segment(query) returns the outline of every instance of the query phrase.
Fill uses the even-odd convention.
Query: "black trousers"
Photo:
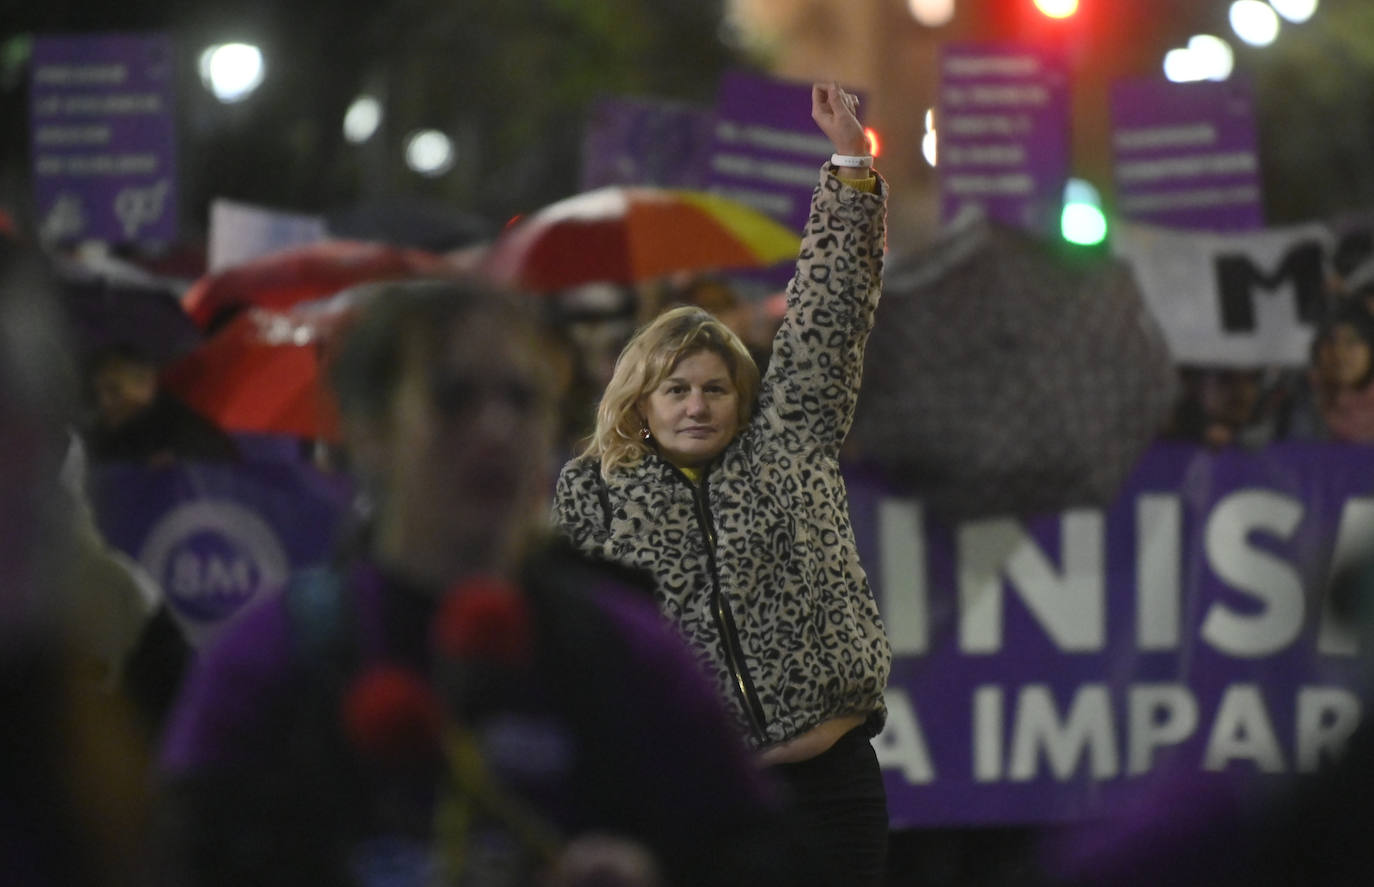
[[[794,807],[799,829],[803,830],[800,843],[817,877],[808,883],[830,887],[878,887],[883,884],[889,832],[885,790],[877,757],[861,725],[840,738],[829,750],[810,760],[773,766],[767,769],[782,785]]]

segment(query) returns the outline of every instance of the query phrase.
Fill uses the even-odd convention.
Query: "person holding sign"
[[[812,117],[837,151],[821,174],[768,370],[763,379],[744,345],[723,323],[697,307],[671,309],[638,331],[622,352],[598,408],[595,432],[585,452],[564,466],[557,485],[554,521],[581,551],[651,573],[661,608],[694,646],[759,760],[784,781],[810,823],[809,841],[827,857],[820,882],[847,885],[880,884],[887,841],[887,818],[881,773],[869,741],[882,727],[891,651],[855,544],[838,458],[857,400],[864,349],[879,298],[884,243],[887,185],[873,171],[855,97],[830,83],[812,86]]]

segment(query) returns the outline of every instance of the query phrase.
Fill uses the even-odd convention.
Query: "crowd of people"
[[[612,363],[600,413],[635,428],[610,461],[596,448],[570,462],[565,474],[610,483],[609,537],[581,523],[604,498],[565,479],[550,521],[551,461],[566,453],[567,417],[559,414],[578,372],[550,357],[547,321],[517,296],[472,279],[378,284],[353,291],[358,308],[332,350],[328,377],[342,420],[341,454],[357,491],[357,505],[329,563],[293,573],[280,593],[248,609],[204,649],[170,643],[151,577],[103,541],[83,507],[80,463],[164,465],[243,460],[235,441],[159,386],[156,363],[133,347],[99,349],[76,368],[59,343],[3,374],[17,386],[49,375],[85,392],[84,410],[38,385],[0,401],[33,439],[14,439],[4,477],[11,518],[40,502],[45,520],[6,549],[7,630],[5,698],[19,725],[7,763],[6,826],[0,864],[24,883],[609,885],[882,884],[887,824],[880,771],[869,740],[881,727],[890,650],[849,529],[837,458],[880,288],[886,184],[872,170],[854,98],[833,84],[815,85],[811,113],[837,153],[821,172],[772,363],[763,377],[739,336],[699,308],[673,312],[641,331]],[[15,269],[32,257],[16,245],[4,274],[6,335],[24,335],[13,316],[53,283]],[[99,556],[110,577],[71,568],[61,553],[83,545]],[[642,495],[673,498],[673,508],[643,511]],[[774,472],[791,463],[795,477],[783,487]],[[678,542],[647,560],[654,539]]]
[[[1179,369],[1182,395],[1170,425],[1161,433],[1165,438],[1189,441],[1217,448],[1231,446],[1254,448],[1285,440],[1320,440],[1374,445],[1374,332],[1374,257],[1332,281],[1327,291],[1323,315],[1311,341],[1309,362],[1305,368],[1184,366]]]
[[[328,466],[350,473],[358,499],[329,563],[293,573],[279,595],[251,608],[205,649],[192,649],[171,617],[154,578],[102,538],[83,489],[86,464],[241,463],[241,443],[161,387],[158,362],[129,343],[70,358],[45,304],[53,284],[32,252],[7,239],[0,285],[0,416],[9,430],[0,488],[10,534],[0,546],[0,697],[18,728],[7,733],[0,867],[24,884],[655,885],[877,885],[889,883],[887,799],[871,739],[883,728],[891,650],[854,539],[840,463],[882,287],[887,184],[874,170],[854,98],[834,84],[815,85],[811,114],[837,153],[820,173],[794,276],[783,297],[741,302],[720,279],[694,278],[650,288],[590,285],[533,303],[476,279],[376,283],[351,290],[357,310],[331,350],[328,384],[338,403],[343,436]],[[1374,444],[1374,260],[1366,282],[1357,270],[1333,290],[1305,370],[1180,368],[1183,396],[1164,436],[1218,448],[1303,439]]]

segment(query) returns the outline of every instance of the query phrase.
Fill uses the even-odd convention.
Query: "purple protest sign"
[[[1046,235],[1057,234],[1070,156],[1069,78],[1065,67],[1055,56],[1033,48],[991,44],[955,44],[944,47],[941,59],[941,86],[936,121],[942,220],[951,221],[968,211],[978,211],[995,220]]]
[[[1234,77],[1224,82],[1172,83],[1161,80],[1132,80],[1113,83],[1111,102],[1117,205],[1123,217],[1168,227],[1220,231],[1249,231],[1263,226],[1262,194],[1252,89],[1246,79]]]
[[[41,36],[34,39],[30,96],[30,139],[36,216],[43,241],[103,240],[110,242],[168,243],[176,239],[176,185],[173,44],[164,34],[108,34],[75,36]]]
[[[715,136],[711,159],[711,190],[761,210],[800,233],[808,219],[811,194],[819,178],[820,167],[833,152],[833,147],[811,119],[811,84],[767,78],[743,72],[728,72],[721,80],[717,98]]]
[[[585,191],[611,185],[644,185],[697,189],[706,188],[710,177],[710,157],[714,135],[714,114],[711,110],[671,101],[621,98],[608,98],[597,101],[593,106],[584,137],[581,188]]]
[[[352,489],[343,477],[321,474],[305,464],[250,464],[187,464],[156,468],[128,465],[100,466],[91,473],[90,488],[98,523],[110,544],[139,561],[162,590],[169,609],[195,646],[205,646],[244,609],[281,591],[291,572],[329,559]]]
[[[1277,779],[1314,771],[1337,755],[1359,720],[1366,677],[1354,630],[1335,619],[1325,591],[1335,567],[1368,556],[1374,532],[1374,449],[1320,444],[1284,444],[1254,453],[1161,444],[1149,451],[1111,509],[941,525],[871,474],[852,470],[847,477],[856,537],[881,607],[895,654],[887,728],[874,742],[885,771],[893,827],[1055,823],[1102,815],[1175,779],[1273,789]]]

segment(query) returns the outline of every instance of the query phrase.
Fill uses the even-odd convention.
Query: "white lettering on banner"
[[[75,65],[57,64],[40,66],[33,72],[34,82],[41,85],[106,85],[123,83],[127,78],[127,66],[121,63]]]
[[[942,132],[948,135],[975,137],[998,136],[1014,136],[1028,132],[1031,127],[1030,120],[1023,115],[1007,115],[951,114],[946,120],[940,121],[939,127]]]
[[[1142,194],[1123,195],[1119,201],[1124,211],[1140,214],[1186,209],[1197,209],[1224,206],[1251,204],[1260,198],[1260,189],[1253,185],[1241,185],[1236,187],[1207,188],[1158,192]]]
[[[884,699],[888,712],[887,724],[881,734],[873,739],[872,743],[880,766],[884,768],[900,770],[910,784],[929,784],[935,780],[936,775],[914,706],[906,693],[900,690],[889,689],[884,692]]]
[[[971,729],[973,744],[974,780],[981,783],[990,783],[1000,780],[1002,771],[1004,725],[1002,714],[1004,706],[1002,688],[995,686],[984,686],[976,689],[974,693],[973,718]]]
[[[63,126],[52,125],[36,127],[34,134],[34,144],[38,146],[96,146],[108,144],[111,138],[111,126],[102,124]]]
[[[156,93],[127,93],[108,95],[62,97],[60,107],[60,113],[67,115],[92,115],[96,116],[160,114],[164,111],[163,97]],[[56,115],[59,111],[56,106],[45,103],[41,110]]]
[[[712,168],[717,172],[733,176],[789,185],[813,185],[817,179],[818,172],[815,167],[765,160],[746,155],[728,154],[715,154],[711,160]]]
[[[943,69],[946,74],[956,77],[982,77],[993,76],[1016,77],[1031,77],[1041,72],[1041,60],[1033,55],[1007,55],[967,56],[951,55],[944,60]]]
[[[925,555],[925,535],[921,507],[913,500],[885,498],[878,503],[877,526],[879,543],[883,556],[880,564],[884,622],[894,656],[925,654],[929,646],[929,632],[925,578],[927,571]]]
[[[1152,768],[1155,750],[1161,747],[1180,743],[1193,734],[1198,725],[1198,708],[1195,698],[1186,686],[1179,684],[1148,684],[1130,687],[1129,693],[1128,774],[1134,776],[1147,772]]]
[[[1218,135],[1216,127],[1210,123],[1193,124],[1120,130],[1114,134],[1114,144],[1119,151],[1151,150],[1163,148],[1179,148],[1209,146],[1217,143]]]
[[[1072,777],[1085,754],[1089,759],[1089,771],[1095,779],[1108,779],[1119,772],[1116,738],[1110,698],[1106,686],[1091,684],[1079,687],[1064,721],[1059,720],[1054,699],[1049,687],[1040,684],[1023,687],[1019,697],[1012,735],[1009,776],[1012,781],[1029,781],[1037,775],[1037,765],[1043,752],[1055,777],[1062,781]]]
[[[1181,572],[1180,542],[1182,530],[1182,507],[1179,495],[1142,495],[1136,504],[1137,526],[1136,608],[1137,642],[1142,650],[1168,650],[1177,648],[1180,642]]]
[[[1207,745],[1203,765],[1204,770],[1222,771],[1233,761],[1250,761],[1262,772],[1281,773],[1285,768],[1283,756],[1263,697],[1257,685],[1243,684],[1229,687],[1222,698]]]
[[[992,654],[1003,649],[1005,578],[1051,637],[1065,652],[1090,652],[1103,648],[1106,586],[1103,516],[1099,511],[1067,511],[1060,516],[1062,567],[1057,571],[1020,522],[1008,518],[962,524],[957,533],[959,628],[960,647],[965,653]],[[1204,521],[1203,551],[1209,568],[1227,585],[1264,605],[1260,612],[1238,611],[1216,600],[1206,608],[1201,637],[1219,651],[1240,659],[1277,654],[1298,639],[1307,613],[1303,582],[1293,565],[1250,544],[1251,533],[1262,532],[1282,542],[1292,537],[1305,514],[1299,501],[1271,490],[1240,490],[1218,501]],[[876,510],[883,610],[895,656],[926,654],[932,629],[923,512],[917,500],[882,496]],[[1183,528],[1181,499],[1175,494],[1147,494],[1136,500],[1136,637],[1141,651],[1168,651],[1181,645],[1181,543]],[[1342,508],[1331,574],[1369,553],[1374,540],[1374,498],[1350,498]],[[1359,649],[1352,631],[1324,607],[1317,652],[1330,655],[1354,655]]]
[[[716,127],[716,137],[723,143],[740,143],[766,149],[813,156],[819,159],[828,155],[834,150],[827,138],[810,134],[758,125],[743,125],[729,121],[719,121]],[[812,180],[817,175],[813,169]]]
[[[1023,527],[1009,518],[964,524],[958,532],[960,620],[959,633],[961,650],[972,653],[996,653],[1003,645],[1003,573],[1052,640],[1066,653],[1102,650],[1105,631],[1105,579],[1103,517],[1098,510],[1074,510],[1061,515],[1061,569],[1058,573]]]
[[[995,85],[977,86],[961,88],[960,104],[968,104],[981,107],[1042,107],[1050,102],[1050,92],[1045,86],[1037,85]],[[947,94],[954,90],[946,90]]]
[[[942,158],[954,166],[998,166],[1015,167],[1024,166],[1027,160],[1027,155],[1024,145],[981,145],[966,147],[947,147]]]
[[[1116,176],[1121,186],[1164,181],[1174,182],[1180,179],[1195,178],[1206,176],[1253,175],[1258,169],[1258,159],[1255,153],[1248,151],[1240,151],[1125,162],[1117,163]]]
[[[1293,567],[1276,556],[1249,546],[1248,537],[1253,530],[1265,531],[1281,540],[1288,540],[1304,516],[1303,503],[1289,497],[1260,489],[1234,492],[1214,506],[1205,528],[1205,547],[1209,564],[1221,580],[1265,604],[1261,612],[1252,616],[1237,612],[1220,602],[1213,603],[1203,623],[1202,636],[1219,651],[1238,657],[1260,657],[1274,654],[1291,644],[1302,630],[1305,608],[1302,580]]]
[[[158,172],[159,155],[152,153],[126,154],[56,155],[41,155],[35,159],[35,168],[39,175],[96,176],[148,174]]]
[[[1010,756],[1004,760],[1003,738],[1006,734],[1007,687],[981,684],[972,691],[970,728],[972,780],[977,783],[1027,782],[1047,775],[1062,783],[1078,778],[1086,763],[1086,774],[1095,780],[1144,776],[1157,766],[1159,750],[1178,747],[1197,736],[1203,721],[1195,693],[1185,685],[1176,683],[1146,683],[1130,685],[1114,693],[1103,683],[1079,685],[1062,715],[1049,686],[1029,683],[1016,691],[1010,730]],[[1198,768],[1219,772],[1238,762],[1269,774],[1289,771],[1265,698],[1254,683],[1226,686],[1213,713]],[[1301,686],[1294,699],[1293,770],[1310,774],[1342,756],[1362,716],[1360,699],[1353,691],[1335,687]],[[938,770],[907,691],[889,687],[884,696],[889,712],[887,726],[872,742],[882,768],[900,772],[911,785],[928,785],[938,780]],[[1116,704],[1126,705],[1125,739],[1117,734]]]

